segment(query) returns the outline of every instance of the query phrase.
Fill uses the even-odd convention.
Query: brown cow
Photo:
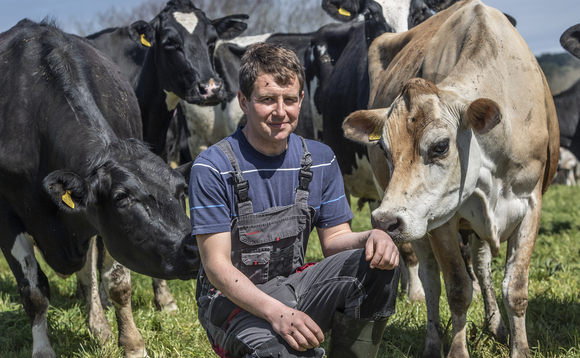
[[[422,240],[423,258],[432,251],[443,273],[453,324],[453,337],[448,357],[467,357],[468,353],[466,341],[466,314],[472,295],[470,280],[461,257],[457,236],[460,229],[472,230],[482,240],[476,239],[476,266],[489,261],[489,254],[498,255],[501,242],[507,242],[507,253],[502,293],[510,324],[510,348],[512,357],[529,356],[525,322],[529,265],[539,226],[542,198],[554,175],[558,164],[559,132],[553,100],[544,76],[534,56],[524,41],[502,13],[485,5],[478,0],[460,2],[405,33],[385,34],[375,40],[369,50],[369,73],[371,81],[370,110],[355,112],[346,119],[343,126],[347,137],[369,144],[375,176],[386,190],[381,206],[372,213],[373,225],[388,232],[396,242]],[[429,317],[428,334],[424,356],[440,356],[441,343],[438,310],[434,304],[438,299],[437,277],[431,272],[426,290]]]

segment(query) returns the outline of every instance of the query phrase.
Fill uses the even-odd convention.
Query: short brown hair
[[[260,74],[268,74],[273,75],[276,81],[282,85],[286,85],[296,78],[298,79],[301,93],[303,89],[305,80],[304,69],[294,51],[287,48],[280,44],[268,43],[257,43],[250,46],[243,55],[241,61],[241,66],[239,72],[239,81],[240,89],[244,96],[249,99],[253,90],[255,81]]]

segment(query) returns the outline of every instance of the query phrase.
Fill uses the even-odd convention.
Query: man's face
[[[276,155],[281,153],[286,149],[288,136],[295,130],[304,93],[299,89],[299,82],[296,78],[287,85],[283,86],[277,83],[271,74],[260,74],[254,83],[254,90],[248,99],[239,90],[238,98],[242,111],[248,116],[248,122],[244,130],[247,140],[259,151],[268,155]]]

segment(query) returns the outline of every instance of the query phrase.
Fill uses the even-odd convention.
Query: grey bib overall
[[[249,184],[243,178],[236,159],[229,142],[224,140],[216,144],[227,156],[235,171],[233,175],[235,190],[238,200],[237,206],[238,217],[233,219],[231,224],[232,244],[232,263],[237,268],[255,284],[262,284],[277,276],[288,276],[304,264],[304,258],[315,212],[314,208],[308,206],[308,186],[313,177],[310,169],[312,162],[305,140],[301,137],[304,152],[301,162],[301,168],[299,172],[299,185],[296,189],[295,201],[293,205],[271,208],[260,213],[254,214],[251,200],[247,195]]]

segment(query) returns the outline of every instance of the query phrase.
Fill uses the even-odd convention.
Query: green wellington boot
[[[329,346],[328,358],[376,358],[384,331],[388,318],[381,321],[369,321],[361,320],[349,317],[339,312],[335,312],[334,318],[332,326],[331,338]]]

